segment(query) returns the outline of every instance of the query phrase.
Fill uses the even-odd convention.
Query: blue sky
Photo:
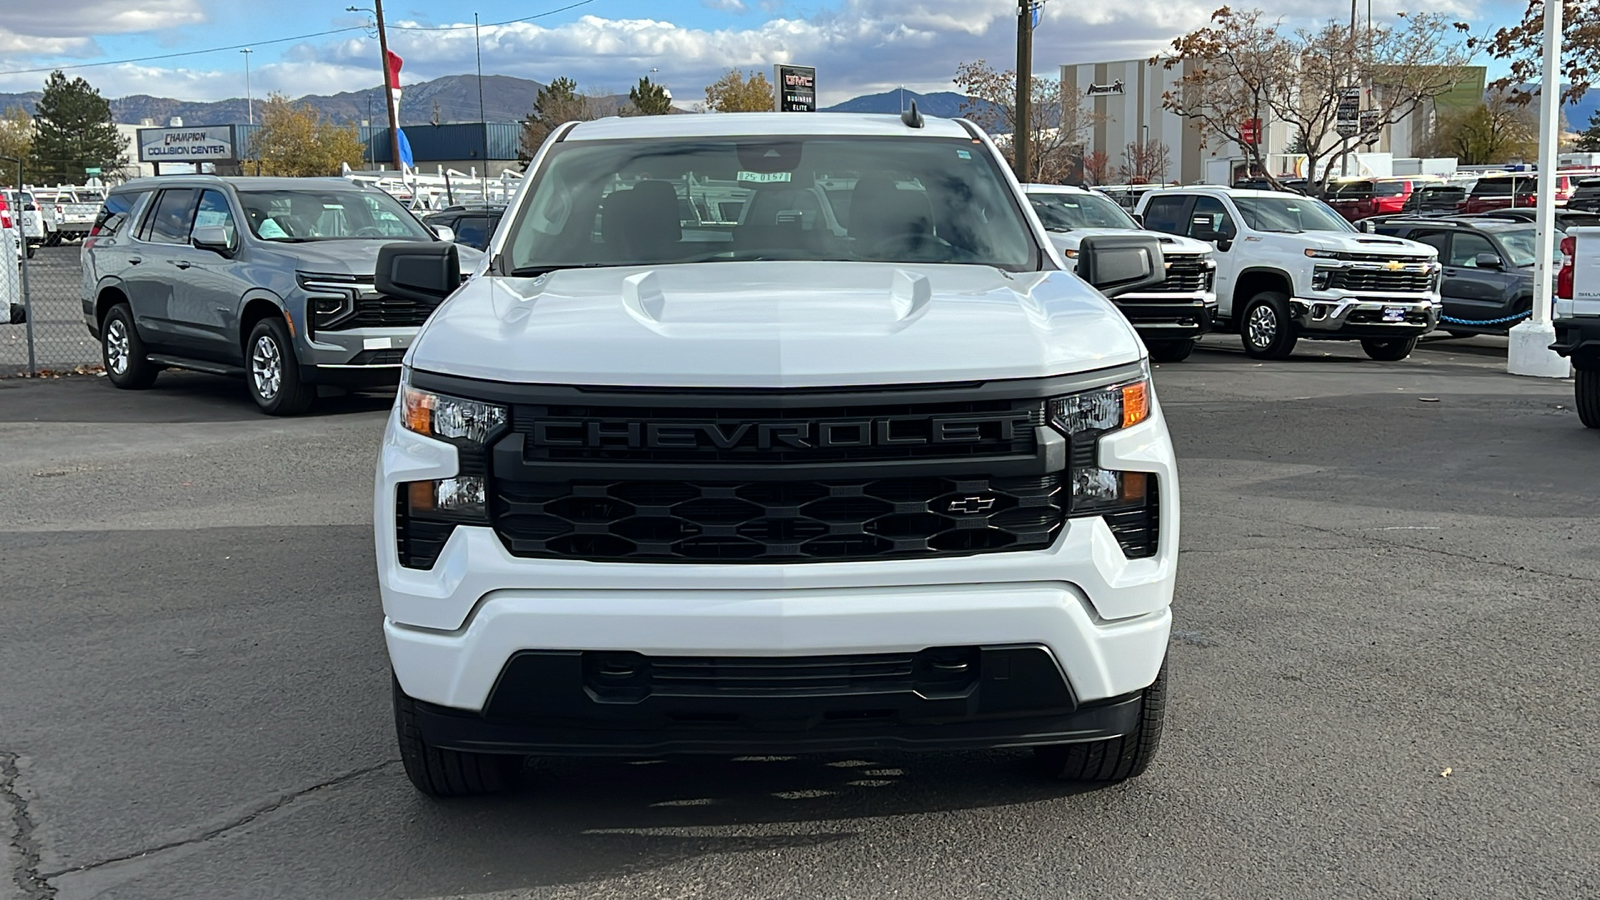
[[[825,103],[902,85],[919,90],[947,90],[957,63],[982,57],[1007,68],[1014,48],[1014,0],[590,0],[580,6],[527,22],[483,29],[484,72],[546,80],[566,74],[590,91],[618,92],[654,68],[682,105],[702,98],[704,86],[730,66],[767,69],[774,61],[817,65]],[[47,0],[0,0],[0,92],[38,89],[44,73],[5,74],[14,70],[118,60],[253,42],[252,85],[257,97],[276,90],[293,96],[364,88],[380,82],[375,41],[362,29],[273,45],[267,40],[361,25],[369,14],[345,12],[345,6],[368,6],[371,0]],[[1202,21],[1222,0],[1169,0],[1151,4],[1049,0],[1036,40],[1036,71],[1047,72],[1056,64],[1144,57]],[[405,83],[474,70],[472,30],[428,31],[407,28],[471,23],[475,11],[486,24],[524,17],[572,4],[577,0],[483,0],[449,3],[388,0],[391,45],[406,58]],[[77,69],[107,96],[145,93],[210,101],[244,94],[243,55],[232,50],[180,58]],[[1442,11],[1486,29],[1516,19],[1522,0],[1374,0],[1379,19],[1399,9]],[[1328,0],[1281,0],[1266,7],[1291,25],[1327,15]]]

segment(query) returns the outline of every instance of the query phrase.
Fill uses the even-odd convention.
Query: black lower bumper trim
[[[507,664],[483,714],[419,702],[417,723],[428,745],[461,751],[535,755],[624,756],[868,751],[886,749],[935,750],[976,749],[1093,741],[1121,736],[1137,727],[1139,695],[1079,705],[1046,647],[934,647],[917,653],[858,656],[722,658],[647,657],[629,653],[524,652]]]
[[[1575,366],[1582,370],[1600,369],[1600,317],[1556,319],[1553,324],[1556,332],[1556,340],[1549,348],[1562,356],[1572,359]]]

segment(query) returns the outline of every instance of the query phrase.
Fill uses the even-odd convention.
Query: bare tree
[[[1161,141],[1146,141],[1128,143],[1124,152],[1124,164],[1118,176],[1125,182],[1132,184],[1145,184],[1166,182],[1171,163],[1169,146]]]
[[[1085,134],[1094,125],[1094,115],[1084,107],[1079,97],[1065,98],[1059,80],[1035,78],[1031,81],[1031,98],[1028,128],[1032,149],[1027,181],[1037,183],[1061,183],[1073,177],[1081,166]],[[986,131],[996,134],[996,141],[1008,160],[1012,160],[1012,137],[1017,131],[1014,70],[996,71],[982,59],[958,66],[954,82],[969,99],[963,103],[960,113]]]
[[[1522,20],[1514,25],[1498,29],[1486,44],[1491,56],[1511,62],[1509,75],[1495,82],[1496,89],[1509,91],[1516,102],[1525,103],[1534,96],[1521,86],[1542,80],[1544,0],[1528,0]],[[1600,0],[1564,0],[1564,31],[1563,80],[1566,85],[1563,99],[1568,102],[1578,101],[1600,77]]]
[[[1518,103],[1508,90],[1491,91],[1485,102],[1441,116],[1423,149],[1430,155],[1455,156],[1462,164],[1483,165],[1530,159],[1538,152],[1538,113],[1526,104]]]
[[[1111,168],[1109,155],[1101,151],[1092,151],[1084,154],[1082,158],[1081,171],[1083,183],[1090,185],[1105,185],[1111,183]]]

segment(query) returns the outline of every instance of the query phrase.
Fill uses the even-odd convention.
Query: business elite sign
[[[231,162],[236,160],[234,130],[231,125],[213,126],[138,129],[139,161],[152,163],[171,162]]]
[[[817,108],[816,97],[816,69],[812,67],[785,65],[775,65],[776,110],[780,112],[815,112]]]

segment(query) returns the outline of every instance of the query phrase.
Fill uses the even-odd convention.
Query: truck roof
[[[923,128],[908,127],[897,114],[825,113],[774,113],[715,113],[711,114],[613,117],[578,123],[562,140],[569,141],[609,140],[636,138],[672,138],[742,136],[805,136],[820,135],[861,136],[894,136],[940,138],[972,138],[960,120],[923,117]]]
[[[164,186],[214,186],[220,184],[228,184],[243,190],[292,190],[301,189],[334,190],[366,190],[364,186],[336,176],[304,178],[286,177],[226,176],[184,174],[156,176],[132,179],[113,189],[118,192]]]

